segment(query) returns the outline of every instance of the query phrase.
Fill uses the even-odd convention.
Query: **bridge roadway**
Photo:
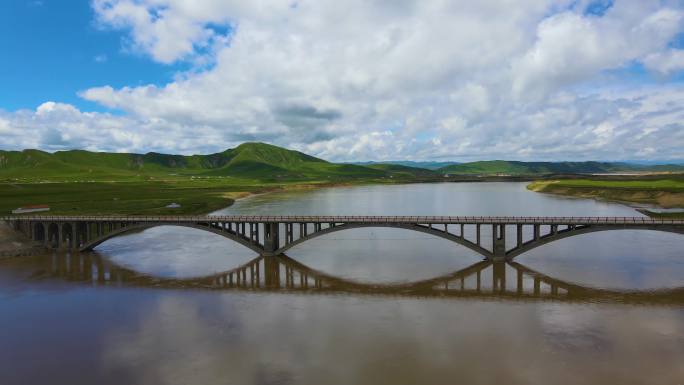
[[[650,230],[684,234],[684,220],[660,219],[641,217],[517,217],[487,216],[224,216],[51,216],[35,215],[0,217],[17,230],[23,232],[34,240],[43,242],[46,247],[61,248],[84,251],[89,250],[110,239],[131,232],[159,226],[182,226],[203,230],[228,238],[249,248],[261,255],[278,255],[295,246],[322,235],[354,228],[398,228],[429,234],[452,241],[468,248],[489,260],[511,260],[517,256],[541,245],[572,236],[600,231],[617,230]]]

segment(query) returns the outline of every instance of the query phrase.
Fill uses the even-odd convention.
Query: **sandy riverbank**
[[[41,244],[38,243],[31,240],[19,232],[16,231],[3,222],[0,222],[0,259],[5,258],[20,256],[34,255],[39,254],[45,251]]]
[[[684,208],[684,192],[673,189],[644,188],[604,186],[577,186],[569,185],[574,181],[536,181],[526,186],[529,190],[537,192],[582,198],[596,199],[621,203],[636,207],[642,207],[646,205],[668,209],[675,208]]]

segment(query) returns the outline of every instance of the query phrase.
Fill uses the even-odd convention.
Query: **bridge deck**
[[[133,222],[171,222],[236,222],[259,223],[383,223],[460,224],[531,224],[548,225],[552,224],[577,225],[590,225],[594,224],[611,225],[684,225],[684,220],[672,219],[660,219],[644,217],[544,217],[486,216],[245,216],[239,215],[217,216],[210,215],[194,216],[54,216],[33,215],[29,216],[12,216],[0,217],[0,220],[11,221],[49,221],[70,222],[74,221]]]

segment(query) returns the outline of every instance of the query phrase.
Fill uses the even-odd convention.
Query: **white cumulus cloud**
[[[637,63],[660,75],[673,75],[684,68],[680,51],[671,45],[683,29],[684,8],[680,1],[656,0],[577,1],[567,0],[504,0],[456,1],[440,0],[256,1],[205,0],[94,0],[92,4],[98,25],[126,33],[130,47],[161,63],[188,62],[195,67],[166,84],[122,87],[97,86],[81,91],[82,98],[122,112],[117,115],[60,110],[50,111],[51,129],[60,132],[60,143],[102,149],[180,152],[214,152],[247,140],[267,141],[335,160],[386,159],[572,159],[681,158],[680,149],[684,144],[680,106],[684,89],[676,82],[635,83],[626,88],[624,75],[611,76]],[[14,128],[20,120],[26,129],[39,129],[45,104],[34,111],[22,111],[0,115]],[[96,131],[110,132],[109,140],[99,140]],[[598,5],[603,12],[586,12]],[[651,153],[640,148],[658,149]],[[78,125],[79,135],[71,133]]]

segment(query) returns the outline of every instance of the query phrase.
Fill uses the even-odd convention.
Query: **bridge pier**
[[[493,240],[492,255],[492,261],[504,261],[506,258],[506,233],[504,224],[493,224],[492,227],[492,236]]]
[[[264,255],[274,255],[276,251],[280,248],[279,232],[280,228],[279,223],[275,223],[266,222],[264,225]]]
[[[264,281],[265,287],[270,288],[280,288],[280,265],[276,257],[269,256],[263,258],[264,266]]]
[[[506,277],[505,270],[506,262],[502,260],[497,260],[492,265],[492,293],[504,293],[506,290]]]

